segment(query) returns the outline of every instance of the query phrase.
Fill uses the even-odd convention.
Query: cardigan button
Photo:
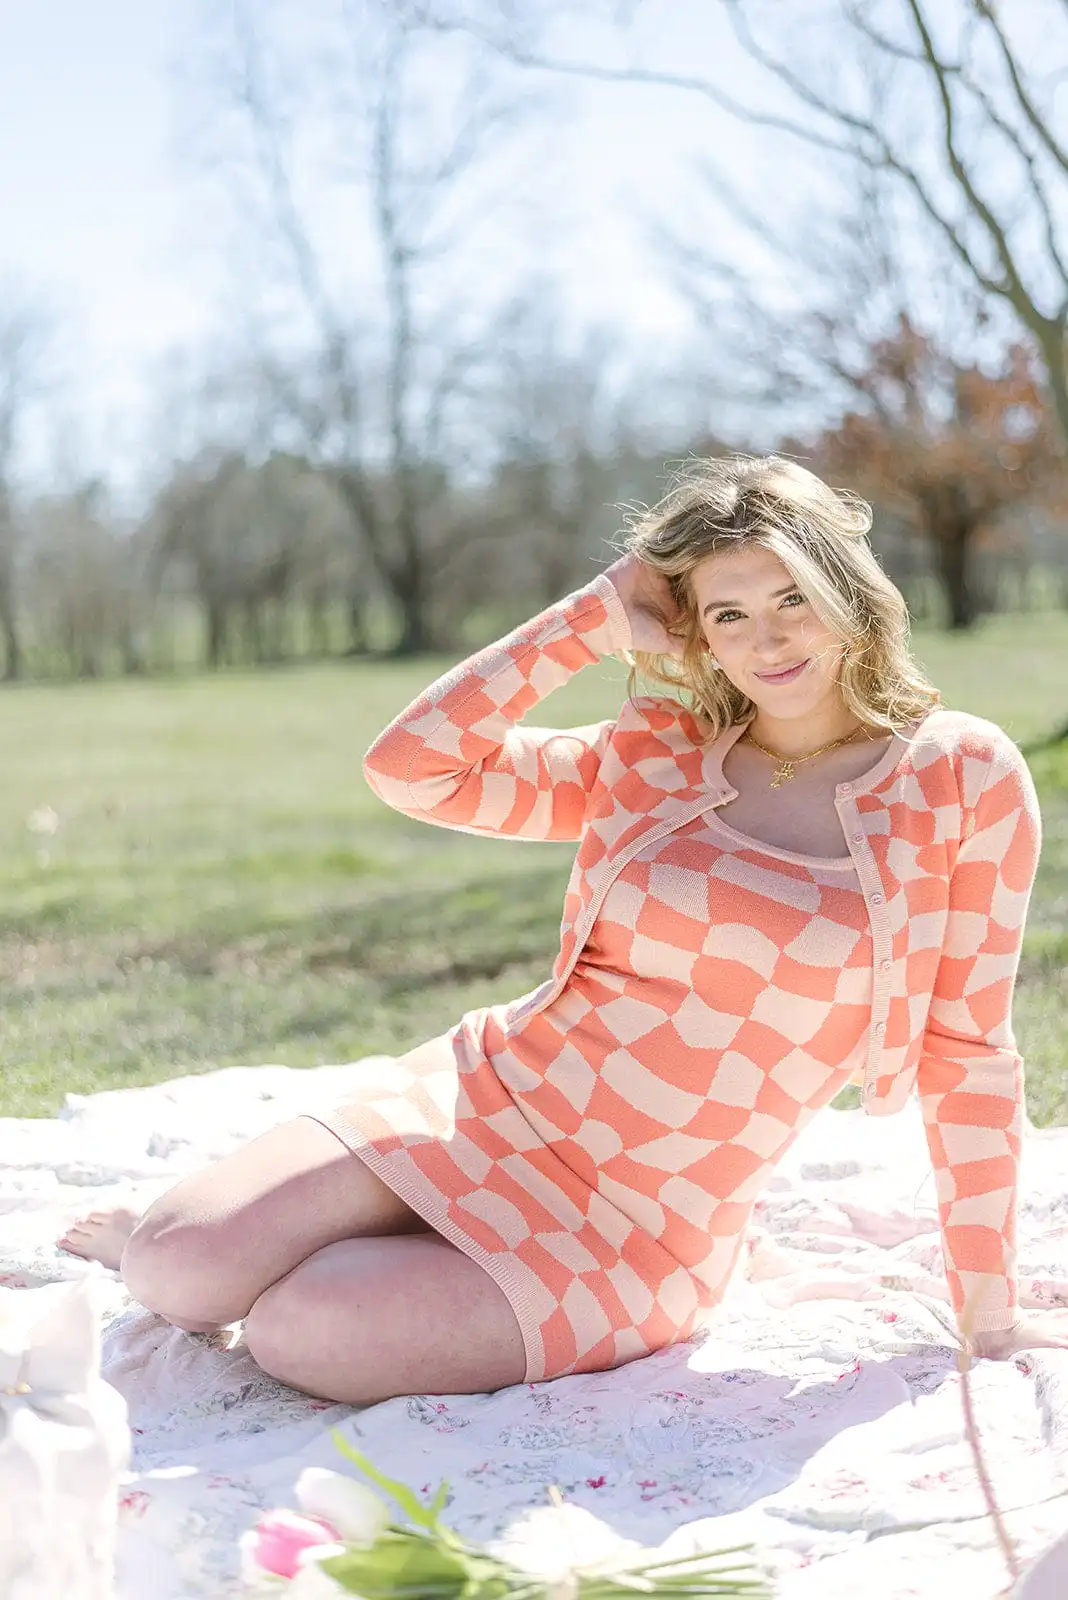
[[[880,962],[880,966],[883,971],[889,971],[892,967],[892,960],[889,958],[885,958]]]
[[[884,903],[884,895],[877,893],[871,896],[871,905],[880,905]]]
[[[853,842],[860,843],[864,843],[864,833],[859,832],[852,835]]]
[[[842,796],[850,796],[853,792],[853,785],[850,783],[843,783],[837,787],[838,794]]]
[[[882,1035],[886,1029],[886,1023],[879,1021],[875,1026],[874,1030],[877,1035]]]

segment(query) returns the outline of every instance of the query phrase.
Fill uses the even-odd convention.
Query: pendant
[[[776,770],[771,781],[770,788],[776,788],[794,777],[794,766],[792,760],[784,760]]]

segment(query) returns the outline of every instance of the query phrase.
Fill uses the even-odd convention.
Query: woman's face
[[[837,677],[845,642],[823,624],[778,556],[758,545],[746,544],[733,551],[712,555],[699,564],[691,575],[699,618],[712,655],[731,682],[769,716],[777,718],[802,717],[837,693]]]

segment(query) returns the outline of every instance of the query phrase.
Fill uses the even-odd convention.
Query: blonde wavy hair
[[[724,671],[711,667],[692,582],[694,567],[711,555],[752,543],[777,555],[822,622],[846,643],[837,683],[847,708],[864,724],[899,733],[942,702],[939,692],[925,677],[909,650],[909,618],[904,598],[879,565],[867,539],[873,518],[869,504],[849,491],[833,489],[807,469],[786,457],[735,455],[687,461],[666,496],[655,507],[632,512],[621,545],[668,579],[681,616],[668,630],[683,641],[683,658],[633,651],[627,693],[632,699],[639,674],[681,691],[685,703],[711,724],[710,739],[751,715],[755,703],[728,680]]]

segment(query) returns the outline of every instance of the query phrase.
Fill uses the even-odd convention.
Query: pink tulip
[[[299,1569],[299,1558],[302,1552],[318,1545],[339,1543],[340,1536],[333,1526],[320,1518],[306,1516],[284,1509],[277,1509],[265,1513],[254,1528],[243,1535],[240,1540],[243,1572],[250,1578],[265,1572],[287,1579],[295,1577]]]

